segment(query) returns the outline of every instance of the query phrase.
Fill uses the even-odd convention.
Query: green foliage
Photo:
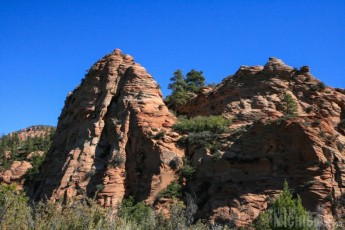
[[[205,78],[202,71],[197,71],[193,69],[191,71],[187,73],[185,81],[187,84],[187,91],[195,93],[199,91],[199,89],[205,85]]]
[[[10,229],[27,230],[31,229],[40,230],[52,229],[61,230],[73,229],[88,230],[94,230],[98,229],[113,230],[133,229],[140,230],[153,230],[160,229],[164,230],[187,229],[193,229],[204,230],[213,229],[211,225],[204,224],[200,221],[195,224],[191,225],[194,221],[194,217],[197,207],[191,197],[187,195],[186,204],[176,199],[173,200],[173,204],[170,208],[170,218],[166,219],[163,215],[156,214],[153,209],[142,202],[135,202],[133,198],[125,199],[119,206],[117,212],[111,208],[104,208],[99,205],[96,200],[85,197],[81,200],[75,201],[72,203],[63,204],[62,200],[58,201],[54,203],[50,202],[29,203],[23,192],[16,191],[16,185],[0,185],[0,229]]]
[[[195,132],[189,133],[188,138],[187,136],[188,145],[194,145],[199,147],[202,148],[214,149],[218,147],[219,143],[218,142],[218,138],[219,134],[217,133],[213,133],[209,131],[205,131],[201,132]]]
[[[143,202],[138,202],[136,203],[133,197],[129,197],[128,199],[124,199],[121,204],[118,211],[119,217],[126,219],[132,222],[134,222],[138,224],[146,222],[152,212],[152,209]]]
[[[193,176],[196,170],[195,167],[193,167],[187,160],[186,162],[185,160],[184,165],[181,170],[181,176],[187,178],[187,179],[191,179]]]
[[[301,198],[298,195],[296,199],[294,199],[287,183],[285,180],[283,191],[268,210],[260,214],[255,223],[254,224],[255,229],[271,229],[273,230],[278,229],[282,229],[286,230],[290,229],[297,230],[312,229],[312,223],[310,217],[308,213],[303,206]]]
[[[310,86],[310,90],[315,92],[318,91],[320,92],[321,91],[325,90],[326,86],[323,82],[319,82],[319,83]]]
[[[343,143],[338,141],[336,144],[339,151],[342,152],[345,148],[345,144],[343,144]]]
[[[179,167],[180,163],[180,159],[176,156],[169,162],[169,167],[175,170],[176,169]]]
[[[31,159],[32,167],[25,173],[24,178],[25,180],[24,185],[25,187],[29,187],[29,185],[35,182],[38,178],[37,178],[39,174],[41,167],[45,159],[45,155],[41,156],[33,156],[32,161]]]
[[[184,76],[181,70],[176,70],[178,71],[175,71],[172,78],[170,78],[171,83],[167,87],[172,90],[172,91],[171,95],[167,96],[165,100],[169,108],[173,108],[176,110],[177,107],[186,103],[189,97],[187,89],[187,84]]]
[[[326,88],[326,87],[325,83],[321,82],[320,81],[317,85],[319,90],[322,91]]]
[[[312,122],[312,126],[314,126],[315,127],[320,125],[321,123],[322,122],[318,119],[317,119]]]
[[[172,91],[171,95],[167,96],[165,100],[169,108],[176,110],[177,107],[182,105],[186,103],[189,98],[200,89],[200,87],[204,86],[205,84],[205,79],[203,75],[202,76],[202,71],[197,71],[193,69],[191,71],[187,73],[187,76],[184,76],[181,70],[178,70],[173,73],[173,77],[170,78],[171,83],[167,87],[172,90]]]
[[[27,204],[28,199],[27,199],[22,191],[16,191],[16,185],[0,185],[0,229],[23,229],[29,224],[30,216],[30,210]]]
[[[189,119],[187,118],[179,118],[178,122],[173,126],[173,127],[175,131],[187,133],[188,132],[201,132],[205,131],[218,132],[222,132],[226,130],[228,126],[232,123],[230,119],[226,119],[222,116],[211,116],[207,117],[197,116],[199,117],[194,117]]]
[[[285,94],[284,99],[283,97],[284,107],[283,111],[285,115],[285,117],[291,118],[295,118],[294,117],[298,116],[298,108],[297,103],[290,94]]]
[[[186,90],[187,85],[185,77],[180,69],[178,69],[173,73],[173,77],[170,78],[171,83],[168,86],[169,90],[170,89],[174,92],[179,91]]]
[[[305,111],[307,112],[305,113],[311,113],[313,111],[313,107],[312,106],[308,106]]]
[[[154,139],[158,140],[163,138],[165,136],[166,132],[164,131],[160,131],[162,132],[158,132],[154,137]]]
[[[182,197],[182,188],[180,184],[176,181],[173,181],[172,183],[167,186],[164,190],[160,192],[160,195],[165,197],[174,198],[178,198]]]
[[[49,149],[51,144],[53,133],[54,135],[55,129],[50,127],[45,129],[47,129],[47,135],[43,135],[34,137],[29,137],[25,140],[21,140],[18,135],[18,132],[15,132],[9,135],[5,135],[1,137],[0,142],[0,172],[9,168],[13,161],[27,160],[26,158],[28,154],[34,151],[43,151],[46,153]],[[5,155],[6,151],[10,151],[11,158],[7,159]],[[30,162],[33,163],[34,159],[31,159]]]

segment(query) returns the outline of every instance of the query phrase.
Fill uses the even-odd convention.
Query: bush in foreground
[[[283,191],[275,201],[270,208],[265,211],[261,213],[254,224],[255,229],[280,230],[301,230],[314,229],[312,224],[311,219],[308,213],[303,206],[301,198],[298,195],[297,198],[293,198],[292,194],[288,186],[288,184],[285,180]]]

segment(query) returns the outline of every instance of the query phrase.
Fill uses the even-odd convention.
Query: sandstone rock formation
[[[80,85],[74,91],[69,93],[59,120],[54,140],[41,171],[39,182],[32,186],[31,190],[33,198],[42,199],[46,197],[50,199],[71,198],[85,193],[92,196],[99,189],[98,197],[101,204],[107,206],[115,206],[126,196],[132,195],[138,200],[143,200],[149,203],[154,201],[156,195],[172,181],[176,179],[174,168],[169,167],[171,161],[181,162],[182,152],[174,143],[179,137],[170,130],[176,119],[169,111],[162,100],[162,95],[157,84],[144,68],[135,62],[131,56],[124,54],[117,49],[104,57],[92,66]]]
[[[220,144],[216,152],[190,145],[184,150],[179,149],[177,143],[180,137],[178,133],[173,132],[172,126],[177,120],[168,110],[163,101],[158,85],[147,72],[128,55],[124,55],[120,50],[116,50],[94,64],[78,87],[68,95],[58,125],[54,140],[40,174],[39,181],[31,186],[31,196],[37,199],[71,199],[85,194],[92,196],[98,190],[98,201],[105,206],[115,206],[126,196],[133,196],[138,200],[152,204],[159,192],[177,178],[176,170],[185,156],[196,169],[195,175],[183,183],[189,193],[195,195],[199,210],[197,214],[199,218],[207,218],[213,222],[232,223],[236,226],[244,226],[256,219],[261,211],[265,210],[282,189],[283,181],[287,180],[294,192],[301,195],[305,206],[311,211],[323,210],[318,214],[329,230],[335,219],[345,214],[341,205],[344,201],[345,183],[345,121],[345,97],[344,90],[328,87],[311,75],[309,67],[304,66],[299,69],[292,68],[276,58],[270,58],[265,66],[241,66],[234,76],[226,78],[215,88],[202,88],[199,94],[189,100],[187,104],[178,108],[178,113],[191,116],[221,115],[234,121],[229,130],[219,135]],[[165,204],[155,208],[166,214],[170,200],[164,200]],[[296,105],[296,114],[288,114],[291,101]]]
[[[43,137],[49,135],[51,135],[50,134],[54,128],[55,127],[44,125],[34,125],[36,126],[31,126],[23,129],[19,131],[11,133],[10,135],[11,137],[14,133],[18,134],[19,139],[22,141],[24,141],[28,139],[28,138]]]
[[[34,158],[35,157],[40,157],[44,156],[45,152],[43,151],[34,151],[30,153],[29,153],[26,158],[26,159],[30,160]]]
[[[224,133],[220,138],[221,147],[217,153],[212,155],[209,150],[188,147],[187,155],[197,169],[194,179],[188,182],[189,190],[196,195],[200,211],[199,215],[203,217],[211,217],[211,221],[231,222],[236,226],[243,226],[253,221],[262,210],[266,209],[269,204],[280,191],[285,178],[295,192],[301,195],[305,207],[314,212],[321,206],[323,211],[322,216],[325,223],[334,223],[334,219],[344,214],[342,210],[336,208],[342,198],[345,191],[345,136],[340,131],[339,124],[345,117],[345,94],[326,86],[311,75],[307,66],[298,70],[284,64],[281,60],[271,57],[265,66],[242,66],[235,75],[226,79],[212,91],[201,92],[184,106],[179,108],[179,112],[191,116],[223,115],[234,120],[234,124],[228,133]],[[284,98],[287,93],[297,103],[298,117],[294,118],[288,117],[285,111],[286,105]]]
[[[9,169],[0,174],[0,181],[6,183],[6,184],[17,183],[20,185],[24,184],[23,183],[23,177],[27,171],[27,170],[31,168],[32,166],[29,162],[25,161],[14,161]]]

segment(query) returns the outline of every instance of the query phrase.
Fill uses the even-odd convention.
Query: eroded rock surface
[[[308,210],[317,212],[321,208],[323,212],[319,214],[329,230],[336,219],[345,214],[341,204],[344,200],[345,184],[345,128],[341,123],[345,118],[345,90],[328,87],[311,75],[309,67],[303,66],[299,69],[292,68],[277,58],[272,58],[263,66],[241,66],[234,76],[226,78],[215,88],[205,87],[185,105],[178,108],[178,112],[190,116],[222,115],[234,121],[227,132],[220,134],[219,138],[220,144],[216,152],[188,145],[184,152],[176,146],[180,136],[172,130],[172,126],[176,121],[163,102],[161,93],[157,84],[147,72],[128,55],[124,55],[120,50],[116,50],[94,64],[80,85],[68,95],[58,125],[52,146],[42,169],[38,183],[31,186],[31,195],[37,199],[69,199],[86,194],[92,196],[99,189],[98,198],[100,203],[105,206],[115,206],[126,196],[133,196],[138,200],[153,203],[159,192],[177,178],[176,165],[181,164],[184,155],[196,169],[195,175],[188,180],[182,181],[188,191],[195,196],[198,207],[198,217],[207,218],[213,222],[232,223],[236,226],[244,226],[256,219],[261,211],[265,210],[281,191],[285,179],[291,188],[302,197],[305,206]],[[288,104],[285,99],[287,95],[296,103],[296,117],[286,114]],[[167,216],[170,200],[164,199],[155,208]]]
[[[11,166],[10,169],[6,170],[0,174],[0,181],[5,183],[7,184],[16,183],[20,186],[24,185],[23,184],[23,177],[25,174],[32,166],[29,162],[25,161],[14,161]]]
[[[170,131],[176,119],[168,110],[162,99],[162,95],[157,84],[144,68],[135,62],[131,56],[123,54],[120,50],[116,49],[111,54],[107,55],[93,65],[80,85],[74,91],[69,93],[59,120],[53,143],[42,168],[40,181],[31,187],[32,196],[39,200],[46,197],[50,199],[70,198],[85,194],[92,195],[99,189],[98,197],[100,204],[107,206],[115,206],[126,196],[132,195],[138,200],[144,200],[149,203],[153,201],[158,192],[165,188],[171,181],[176,179],[175,171],[169,166],[171,161],[182,158],[183,152],[177,148],[174,142],[179,138]]]
[[[196,194],[200,217],[209,217],[214,222],[232,223],[236,226],[244,226],[256,219],[261,211],[265,210],[268,206],[281,191],[285,178],[293,190],[300,195],[306,208],[310,211],[317,212],[320,207],[324,211],[321,215],[324,222],[330,230],[336,219],[340,217],[345,213],[338,206],[343,200],[345,189],[345,138],[339,124],[345,117],[345,96],[341,91],[326,86],[311,75],[309,67],[303,66],[300,70],[294,69],[275,58],[270,58],[266,66],[242,66],[233,77],[227,78],[213,90],[202,91],[185,105],[179,108],[179,112],[192,116],[222,115],[233,119],[234,123],[228,132],[223,134],[220,138],[221,146],[216,153],[211,154],[209,150],[194,148],[189,146],[187,155],[197,169],[195,177],[187,183],[190,192]],[[288,117],[285,109],[287,105],[284,99],[288,93],[297,105],[298,116],[294,118]]]

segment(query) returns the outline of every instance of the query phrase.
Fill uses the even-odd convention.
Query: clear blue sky
[[[63,0],[55,1],[2,0],[0,7],[0,80],[0,135],[32,125],[39,124],[55,125],[64,103],[66,95],[78,85],[86,70],[97,60],[114,49],[119,47],[124,52],[130,54],[150,72],[161,86],[165,95],[169,93],[166,88],[172,73],[179,68],[186,72],[193,68],[203,70],[208,82],[219,82],[224,77],[235,72],[242,65],[264,65],[271,55],[280,58],[293,67],[310,65],[312,74],[330,86],[344,88],[345,46],[345,1],[299,1],[247,0],[229,1],[225,0],[163,1],[104,1]]]

